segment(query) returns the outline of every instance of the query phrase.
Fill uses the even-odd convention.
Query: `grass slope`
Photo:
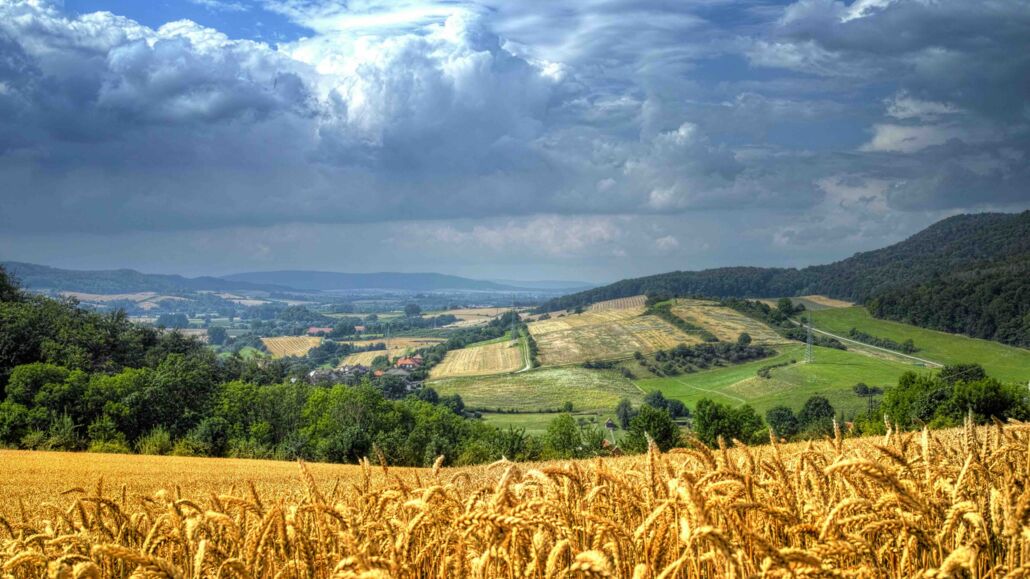
[[[945,364],[972,362],[980,363],[990,375],[1004,381],[1025,381],[1030,379],[1030,350],[1005,345],[995,342],[921,328],[897,322],[873,318],[863,306],[849,308],[829,309],[812,312],[813,324],[818,329],[844,336],[853,327],[878,337],[888,338],[900,342],[910,338],[920,350],[913,355]]]
[[[628,397],[636,402],[642,400],[643,394],[631,381],[614,371],[589,370],[579,367],[570,366],[554,368],[541,368],[526,372],[492,376],[468,377],[434,380],[427,383],[442,395],[460,394],[468,408],[489,410],[500,409],[524,412],[535,412],[558,409],[565,401],[572,401],[577,410],[612,410],[622,397]]]
[[[508,427],[523,428],[527,434],[538,436],[546,435],[548,425],[561,413],[483,413],[483,419],[489,424],[503,429]],[[616,420],[613,411],[597,411],[592,412],[573,412],[573,417],[579,420],[585,420],[603,428],[606,420],[610,418]],[[617,439],[623,434],[623,430],[618,430],[616,435]]]
[[[707,398],[732,405],[749,404],[762,414],[771,407],[782,404],[798,410],[809,396],[818,394],[827,397],[837,410],[844,410],[847,415],[865,409],[866,401],[854,395],[851,389],[858,382],[881,386],[894,385],[901,374],[908,370],[923,371],[916,367],[899,362],[867,356],[852,352],[815,347],[815,363],[803,364],[804,345],[784,347],[777,356],[754,362],[672,377],[637,379],[636,384],[647,391],[659,390],[667,397],[681,400],[692,408],[700,399]],[[788,361],[795,358],[799,363],[773,369],[769,379],[759,378],[755,372],[764,366]]]

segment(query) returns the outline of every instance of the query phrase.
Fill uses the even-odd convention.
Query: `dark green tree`
[[[800,423],[793,410],[786,406],[780,405],[772,408],[766,412],[765,420],[771,430],[779,437],[790,439],[795,436],[800,432]]]
[[[617,405],[615,409],[616,418],[619,424],[620,428],[624,429],[628,428],[631,420],[636,414],[631,402],[628,398],[622,398]]]
[[[647,450],[647,436],[651,437],[662,451],[666,451],[680,444],[681,436],[679,428],[666,410],[653,407],[645,404],[641,406],[636,415],[631,419],[623,445],[628,451],[641,452]]]
[[[221,345],[225,343],[228,337],[228,332],[223,326],[216,326],[214,327],[209,327],[207,331],[208,343],[215,345]]]
[[[798,415],[798,419],[801,429],[813,435],[823,435],[832,434],[833,430],[833,422],[836,412],[828,400],[822,396],[816,395],[809,398],[804,404]]]

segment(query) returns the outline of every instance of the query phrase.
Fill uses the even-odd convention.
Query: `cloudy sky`
[[[1026,0],[741,0],[0,0],[0,258],[76,268],[132,267],[146,271],[209,274],[288,268],[348,271],[437,271],[483,278],[609,280],[663,271],[729,265],[802,265],[829,261],[898,241],[940,218],[963,212],[1030,208],[1030,1]]]

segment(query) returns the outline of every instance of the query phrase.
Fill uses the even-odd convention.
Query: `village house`
[[[307,334],[311,336],[326,335],[332,332],[334,328],[328,327],[322,327],[312,326],[307,329]]]
[[[396,368],[402,369],[410,371],[417,369],[421,366],[423,362],[421,356],[415,356],[413,357],[404,357],[397,360],[395,364]]]

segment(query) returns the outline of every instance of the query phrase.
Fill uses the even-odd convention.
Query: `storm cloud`
[[[256,26],[275,27],[271,14],[304,33],[237,38],[193,19],[144,24],[146,14],[108,13],[102,0],[80,2],[78,10],[50,0],[0,2],[0,257],[66,264],[202,272],[305,265],[325,269],[433,269],[469,273],[489,262],[488,276],[533,277],[535,267],[606,279],[636,273],[745,262],[796,264],[827,260],[898,240],[937,219],[961,211],[1022,209],[1030,203],[1030,3],[1021,1],[805,0],[783,4],[757,1],[417,2],[282,0],[183,3]],[[218,259],[187,249],[199,243],[226,253]],[[153,254],[124,248],[128,238],[154,247]],[[315,229],[349,250],[312,239]]]

